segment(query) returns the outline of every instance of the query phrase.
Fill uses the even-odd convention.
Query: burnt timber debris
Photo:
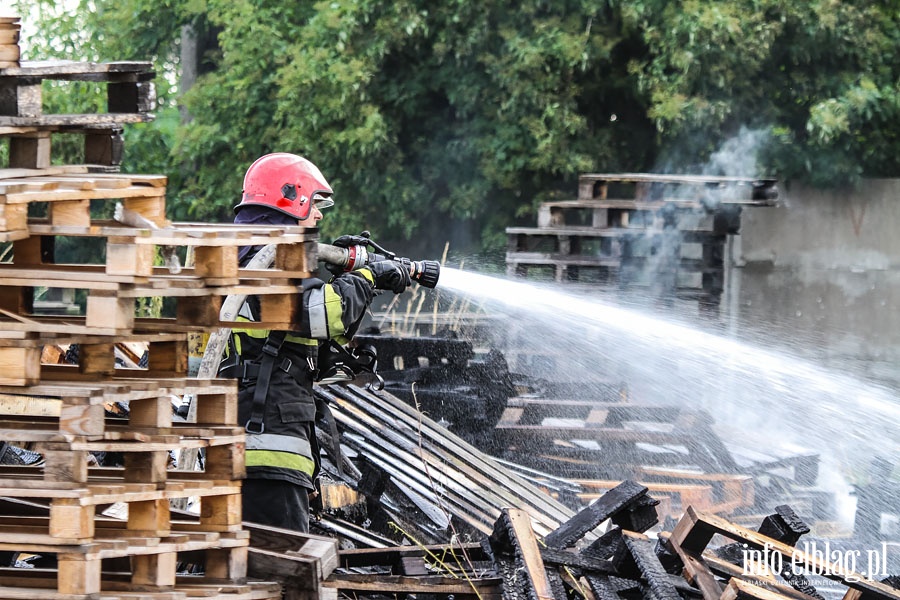
[[[590,392],[512,373],[502,355],[494,351],[477,353],[473,343],[451,336],[396,338],[372,333],[361,338],[377,350],[379,372],[385,380],[385,389],[527,479],[545,487],[553,487],[558,499],[574,510],[614,486],[614,482],[632,478],[652,485],[675,516],[690,503],[720,514],[754,513],[787,501],[803,503],[803,513],[821,520],[831,520],[833,511],[830,495],[815,487],[818,474],[817,454],[775,454],[726,445],[713,429],[713,417],[705,411],[674,406],[639,404],[630,401],[627,386],[622,382],[591,383]]]

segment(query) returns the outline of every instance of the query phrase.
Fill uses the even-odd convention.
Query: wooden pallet
[[[27,238],[30,233],[27,218],[29,205],[44,205],[47,216],[43,221],[52,226],[76,226],[88,227],[91,223],[91,200],[120,200],[125,207],[136,212],[157,226],[163,227],[169,224],[165,217],[165,205],[166,177],[159,175],[80,174],[63,173],[62,174],[0,179],[0,202],[2,219],[0,233],[0,241],[13,241]]]
[[[740,214],[738,210],[717,211],[696,201],[671,200],[648,202],[632,200],[585,200],[553,201],[542,203],[538,209],[537,226],[542,229],[581,227],[595,229],[635,231],[662,230],[667,224],[667,220],[674,221],[679,231],[730,234],[734,224],[733,217]]]
[[[76,488],[59,489],[26,479],[2,479],[0,486],[4,501],[0,507],[5,525],[0,537],[0,549],[12,551],[57,552],[64,546],[67,551],[88,553],[99,550],[111,555],[138,544],[137,538],[147,539],[143,545],[156,546],[161,539],[174,535],[201,533],[207,537],[198,537],[211,549],[219,538],[241,540],[246,538],[241,525],[240,485],[236,481],[199,479],[191,472],[182,472],[182,476],[163,483],[130,483],[99,477]],[[169,506],[170,499],[199,497],[201,510],[199,521],[184,521],[172,518]],[[111,504],[127,505],[127,520],[101,518],[97,515],[98,507]],[[37,503],[48,507],[47,514],[22,516],[16,502]],[[131,540],[122,542],[121,537],[126,537]]]
[[[527,467],[584,478],[620,477],[624,469],[632,469],[634,465],[648,464],[657,466],[690,465],[712,473],[733,472],[738,468],[729,452],[710,429],[711,419],[704,411],[693,411],[669,406],[647,406],[618,403],[564,402],[556,409],[556,401],[549,399],[519,399],[506,411],[493,432],[497,447],[502,448],[503,456]]]
[[[596,229],[585,227],[508,228],[507,271],[510,276],[532,276],[540,271],[549,272],[555,281],[582,281],[624,287],[644,286],[657,287],[671,294],[683,289],[702,290],[711,298],[719,296],[723,288],[725,235],[716,232],[665,230],[652,231],[620,228]]]
[[[33,489],[35,494],[64,492],[70,490],[80,490],[90,484],[148,483],[162,488],[171,483],[175,491],[185,479],[193,485],[241,479],[245,476],[244,449],[244,433],[242,428],[218,426],[158,428],[157,434],[149,434],[142,431],[131,431],[125,426],[111,426],[100,440],[60,442],[42,440],[58,438],[58,433],[5,427],[2,432],[9,441],[20,445],[27,443],[44,458],[41,466],[0,466],[0,490],[16,490]],[[186,471],[170,470],[170,455],[172,451],[204,449],[206,458],[204,471]],[[93,453],[116,453],[122,457],[124,468],[103,467],[90,468]],[[171,403],[164,407],[171,413]]]
[[[105,222],[86,226],[31,225],[34,235],[15,242],[13,262],[0,267],[0,337],[19,340],[36,333],[47,339],[61,335],[131,335],[145,333],[203,331],[218,326],[234,326],[234,321],[220,321],[220,308],[226,295],[261,295],[262,327],[292,330],[297,328],[296,295],[299,280],[310,276],[316,268],[316,237],[314,231],[300,227],[244,227],[233,225],[209,225],[179,224],[163,229],[140,229],[112,226]],[[52,263],[52,246],[57,235],[101,237],[107,239],[105,264],[73,265]],[[32,314],[36,287],[88,290],[87,309],[83,316],[52,317]],[[253,245],[275,245],[275,268],[262,270],[239,269],[238,248]],[[135,318],[135,300],[144,297],[176,297],[176,317],[165,319]],[[195,257],[194,266],[173,273],[171,268],[153,266],[156,249],[179,247],[192,247]]]
[[[51,167],[53,135],[58,133],[79,134],[84,136],[84,161],[93,165],[92,171],[117,172],[123,156],[123,128],[125,124],[147,122],[153,119],[151,112],[155,105],[154,74],[149,62],[87,63],[68,61],[25,61],[21,63],[4,61],[0,55],[0,134],[9,137],[9,166],[16,168],[42,169]],[[90,81],[105,84],[107,93],[107,114],[45,114],[42,99],[42,83],[48,79],[64,86],[70,81]]]
[[[716,534],[740,544],[750,551],[765,551],[769,554],[778,553],[791,570],[802,570],[822,576],[847,587],[845,598],[866,598],[881,600],[900,600],[900,591],[866,577],[849,569],[844,565],[804,551],[780,540],[736,525],[716,516],[689,507],[668,538],[669,543],[684,563],[686,577],[699,588],[705,600],[732,600],[737,597],[764,600],[772,600],[786,596],[757,588],[751,584],[735,583],[729,592],[719,583],[703,552]]]
[[[666,199],[679,201],[712,202],[745,205],[772,205],[777,197],[776,180],[771,178],[752,178],[698,175],[674,175],[643,173],[625,173],[623,174],[582,174],[579,178],[578,200],[608,200],[613,193],[618,198],[627,198],[642,202]]]
[[[537,228],[508,228],[507,272],[509,276],[597,286],[616,287],[621,290],[644,288],[654,297],[670,305],[675,299],[697,301],[701,310],[716,314],[724,290],[725,276],[724,259],[727,236],[739,232],[742,206],[772,206],[777,196],[774,179],[642,174],[621,174],[585,174],[580,177],[578,200],[544,202],[538,210]]]
[[[97,63],[54,60],[50,61],[24,61],[17,67],[7,67],[0,70],[4,92],[4,102],[0,116],[0,126],[79,127],[152,121],[151,111],[155,103],[155,92],[152,80],[155,76],[150,62],[123,62]],[[105,83],[107,92],[107,109],[110,114],[80,115],[45,114],[43,110],[41,83],[46,80],[61,81],[85,81]]]
[[[0,536],[0,550],[33,553],[55,553],[58,561],[58,575],[55,585],[56,592],[62,594],[95,594],[101,591],[101,560],[131,556],[133,584],[164,588],[174,585],[178,553],[205,552],[206,576],[241,584],[246,576],[247,548],[250,534],[241,528],[240,487],[235,483],[194,480],[160,483],[88,483],[77,489],[46,489],[52,486],[30,487],[27,479],[0,480],[0,491],[6,498],[46,498],[49,502],[49,515],[45,517],[23,517],[11,515],[0,518],[5,525]],[[196,495],[201,500],[200,524],[172,522],[168,503],[171,499]],[[128,506],[128,521],[103,520],[95,517],[96,506],[124,501]]]
[[[90,237],[106,239],[105,264],[104,272],[116,282],[141,282],[154,275],[153,261],[156,248],[192,248],[195,253],[192,269],[184,269],[185,277],[204,278],[211,285],[229,285],[237,282],[237,251],[242,246],[276,244],[275,273],[269,271],[251,272],[247,276],[265,274],[287,278],[308,275],[315,267],[315,229],[293,226],[245,226],[230,224],[169,223],[164,217],[164,188],[153,188],[161,191],[160,202],[125,204],[124,208],[138,214],[153,227],[127,227],[112,221],[92,219],[88,206],[78,199],[79,211],[68,211],[59,218],[30,219],[25,222],[27,237],[15,240],[12,265],[23,269],[54,264],[54,245],[57,237]],[[45,194],[38,194],[42,202],[48,202],[51,207],[63,205],[70,201],[54,202]],[[180,267],[169,272],[181,273]],[[94,277],[93,270],[86,269]],[[77,268],[66,266],[77,272]]]
[[[739,509],[747,509],[754,506],[756,501],[755,483],[752,477],[748,475],[735,473],[702,473],[677,469],[649,466],[644,465],[636,468],[639,477],[646,481],[670,484],[706,485],[713,486],[714,500],[713,505],[705,508],[695,507],[706,512],[721,514],[728,514]]]
[[[646,256],[653,246],[663,244],[667,238],[675,239],[679,250],[686,246],[691,250],[695,244],[700,247],[722,243],[725,239],[724,234],[702,231],[670,230],[671,231],[616,228],[596,228],[565,226],[556,227],[508,227],[508,252],[546,251],[564,254],[579,253],[634,257]]]
[[[507,275],[511,277],[522,277],[530,279],[582,284],[602,285],[619,289],[644,289],[648,290],[665,289],[674,297],[693,300],[704,300],[717,304],[723,289],[724,268],[710,267],[694,261],[660,261],[649,267],[644,266],[645,260],[624,265],[622,259],[612,258],[515,253],[506,255]]]
[[[143,435],[183,435],[197,437],[204,433],[229,430],[237,423],[235,382],[231,380],[163,379],[152,377],[138,379],[124,377],[117,379],[108,379],[101,383],[69,381],[25,387],[0,386],[0,415],[4,416],[3,430],[7,440],[57,442],[124,439],[122,430]],[[173,422],[171,414],[171,398],[192,395],[198,411],[198,423]],[[104,405],[127,404],[130,411],[127,417],[104,417]],[[28,435],[38,436],[31,440],[23,439]],[[26,429],[29,433],[15,433]]]
[[[168,333],[131,337],[132,342],[147,341],[142,345],[148,349],[149,368],[119,368],[116,364],[116,344],[99,336],[85,336],[46,338],[34,335],[30,330],[28,339],[0,339],[0,363],[5,367],[0,377],[0,385],[23,386],[34,386],[40,383],[65,382],[97,382],[103,380],[125,382],[130,379],[180,378],[186,376],[188,365],[186,334]],[[48,344],[57,344],[62,342],[78,344],[78,364],[59,364],[59,360],[44,360]]]
[[[156,287],[157,282],[151,282],[150,286],[115,285],[103,287],[88,283],[92,288],[87,300],[86,315],[59,316],[35,315],[14,307],[31,303],[32,286],[37,285],[34,279],[15,279],[16,284],[4,290],[0,284],[0,340],[19,341],[39,338],[49,343],[60,338],[72,339],[114,335],[123,337],[137,338],[167,333],[204,332],[216,327],[233,327],[241,325],[237,321],[220,319],[220,308],[228,295],[260,295],[264,316],[258,326],[269,329],[297,330],[299,323],[295,305],[297,286],[265,279],[248,280],[242,285],[222,287],[200,287],[190,282],[182,287]],[[175,297],[175,318],[135,317],[135,299],[144,297]],[[53,280],[53,286],[83,290],[86,286],[73,283],[58,285],[69,280]],[[34,363],[27,358],[7,359],[6,364],[18,365]],[[15,357],[25,356],[28,352],[24,350]],[[0,278],[0,282],[11,280]]]
[[[0,598],[144,598],[155,600],[197,597],[259,600],[282,597],[279,584],[247,584],[249,534],[241,523],[241,481],[245,473],[243,428],[238,426],[235,381],[187,379],[187,331],[207,330],[219,324],[219,311],[225,295],[259,294],[272,323],[290,329],[299,280],[315,269],[316,230],[297,227],[247,227],[234,225],[172,224],[165,215],[166,176],[115,173],[121,158],[123,124],[151,121],[154,96],[150,63],[83,63],[56,61],[0,69],[0,135],[9,138],[9,164],[0,170],[0,241],[12,242],[12,261],[0,268],[0,438],[39,453],[41,460],[29,466],[0,466],[0,551],[55,556],[56,568],[0,569]],[[108,114],[44,114],[41,85],[44,80],[101,82],[107,86]],[[48,316],[34,312],[35,288],[87,291],[87,308],[82,315]],[[95,264],[69,265],[55,259],[56,241],[60,238],[100,238],[106,249]],[[58,132],[85,136],[85,165],[51,166],[51,138]],[[237,258],[239,246],[278,246],[275,269],[240,271]],[[135,300],[144,297],[177,298],[175,319],[135,318]],[[136,342],[149,350],[148,368],[116,366],[116,346]],[[203,470],[179,469],[170,460],[176,451],[204,451]],[[198,419],[188,424],[173,417],[173,400],[192,395]],[[42,361],[44,349],[78,345],[78,365],[69,365],[49,355]],[[200,515],[187,520],[170,509],[171,502],[183,503],[196,498]],[[100,217],[114,208],[105,201],[120,202],[130,227]],[[204,576],[180,577],[178,564],[203,564]],[[105,507],[114,504],[128,515],[124,520],[101,515]],[[121,468],[94,459],[100,453],[120,455]],[[180,269],[170,259],[183,256],[192,251],[192,267]],[[127,405],[127,416],[111,416],[105,408]],[[166,267],[155,267],[157,252],[169,258]]]

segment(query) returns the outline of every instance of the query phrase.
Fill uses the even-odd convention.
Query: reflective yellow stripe
[[[342,319],[342,300],[331,284],[324,286],[325,292],[325,305],[328,322],[328,327],[331,338],[344,332],[345,328]]]
[[[313,474],[315,465],[312,459],[287,452],[283,452],[267,450],[247,450],[245,453],[245,465],[248,467],[260,466],[261,467],[273,467],[284,468],[299,471],[311,476]]]
[[[360,274],[372,284],[374,285],[374,276],[370,269],[366,268],[363,268],[356,271],[355,272]]]
[[[269,330],[253,329],[244,329],[236,328],[231,330],[234,333],[242,333],[254,339],[263,339],[268,338]],[[318,341],[313,339],[288,334],[285,338],[285,343],[292,343],[301,345],[314,346],[318,346]]]

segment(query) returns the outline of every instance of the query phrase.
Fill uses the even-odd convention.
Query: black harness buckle
[[[247,421],[245,425],[245,432],[252,434],[262,434],[265,430],[265,426],[263,422],[259,421],[255,423],[252,419]],[[256,430],[250,426],[258,426],[258,430]]]
[[[261,351],[266,354],[275,357],[277,356],[282,344],[280,343],[276,343],[270,338],[272,337],[267,337],[266,341],[263,346]]]

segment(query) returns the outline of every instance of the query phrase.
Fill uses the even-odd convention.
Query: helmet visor
[[[334,201],[332,197],[319,192],[317,192],[312,195],[312,200],[315,206],[319,209],[324,209],[330,207],[334,205]]]

